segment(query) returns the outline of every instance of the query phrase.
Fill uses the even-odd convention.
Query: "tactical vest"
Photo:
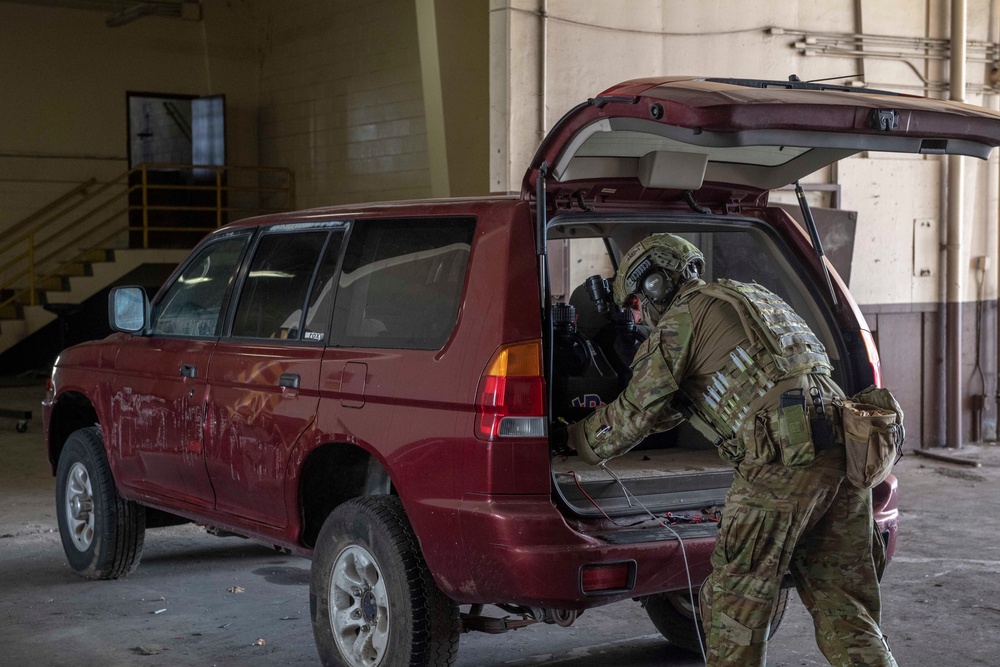
[[[748,350],[739,345],[729,353],[730,360],[722,370],[715,373],[703,395],[687,395],[693,411],[724,439],[732,438],[738,433],[748,417],[750,402],[763,396],[781,380],[807,374],[829,375],[832,368],[824,346],[801,317],[797,314],[778,296],[756,283],[747,284],[725,279],[682,293],[670,307],[685,306],[696,295],[701,294],[730,303],[739,315],[749,343]]]

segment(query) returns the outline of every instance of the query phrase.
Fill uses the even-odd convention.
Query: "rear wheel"
[[[90,427],[75,431],[69,437],[60,455],[57,470],[56,504],[58,521],[63,548],[70,566],[80,575],[93,579],[115,579],[124,577],[133,572],[139,563],[144,542],[145,524],[145,508],[139,504],[122,499],[119,495],[108,464],[100,428]]]
[[[644,606],[649,617],[659,632],[672,644],[696,653],[700,653],[699,635],[702,645],[706,639],[701,621],[701,614],[698,608],[699,596],[695,593],[694,600],[696,606],[692,608],[690,595],[686,592],[675,592],[649,596],[646,600]],[[788,600],[789,589],[781,589],[771,618],[769,638],[774,635],[783,618]]]
[[[460,629],[458,606],[437,588],[420,552],[418,543],[398,498],[391,496],[370,496],[350,500],[341,505],[327,518],[317,540],[312,567],[310,606],[315,640],[323,665],[340,667],[443,667],[452,664],[456,656]]]

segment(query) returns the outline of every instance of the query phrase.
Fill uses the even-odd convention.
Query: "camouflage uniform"
[[[625,453],[649,434],[668,429],[684,419],[679,407],[723,436],[717,442],[722,457],[737,467],[733,484],[727,496],[710,576],[701,590],[709,665],[764,665],[770,620],[784,572],[791,571],[797,590],[814,619],[818,645],[833,665],[896,665],[878,625],[880,601],[876,564],[884,555],[879,537],[874,550],[871,493],[846,483],[843,446],[816,448],[808,435],[798,439],[777,420],[781,394],[791,389],[819,388],[826,406],[843,394],[829,376],[831,367],[824,348],[805,323],[778,297],[758,286],[725,281],[709,285],[695,279],[683,284],[651,335],[634,357],[632,380],[619,397],[570,429],[571,440],[583,460],[594,463]]]

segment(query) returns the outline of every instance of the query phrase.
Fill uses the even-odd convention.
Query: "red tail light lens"
[[[502,346],[494,353],[480,381],[477,400],[478,434],[481,438],[492,440],[502,437],[545,437],[545,383],[542,371],[541,339],[528,341]]]
[[[607,592],[615,592],[628,590],[633,586],[633,562],[623,562],[619,563],[584,566],[581,570],[581,589],[583,593],[588,594]]]
[[[861,329],[860,332],[865,345],[873,375],[873,381],[876,387],[882,387],[882,385],[880,357],[872,335],[868,330]]]

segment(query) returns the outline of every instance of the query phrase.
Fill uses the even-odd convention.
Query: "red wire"
[[[630,524],[626,524],[620,523],[611,518],[599,504],[587,492],[583,487],[575,470],[572,470],[567,473],[556,473],[563,475],[569,474],[573,476],[575,484],[584,496],[598,509],[605,518],[613,524],[620,527],[631,527],[644,522],[642,521]],[[711,517],[702,518],[700,517],[691,521],[691,523],[704,523],[717,522],[718,519]],[[667,512],[665,519],[669,521],[673,519],[670,512]],[[659,526],[666,528],[664,520],[660,520]]]
[[[630,524],[620,523],[611,518],[605,511],[586,491],[582,486],[576,472],[571,470],[569,473],[558,473],[563,475],[568,474],[572,475],[577,486],[584,495],[601,513],[607,520],[617,526],[625,528],[632,527],[644,523],[645,520],[635,522]]]

